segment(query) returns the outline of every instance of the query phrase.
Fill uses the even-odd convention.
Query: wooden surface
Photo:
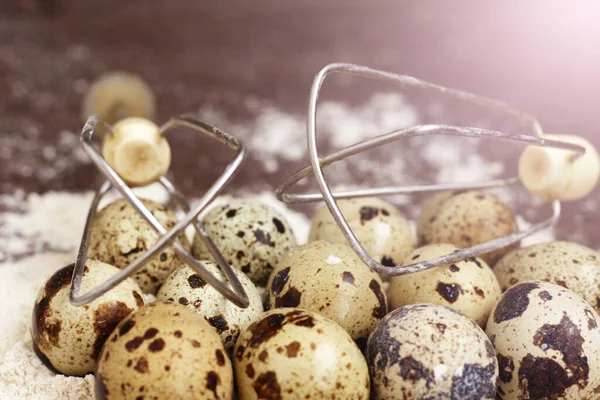
[[[593,2],[533,1],[529,2],[397,1],[290,1],[268,0],[221,2],[196,2],[187,0],[143,1],[14,0],[0,3],[0,138],[0,192],[94,189],[100,181],[92,166],[65,168],[59,175],[42,179],[30,171],[45,168],[43,148],[56,142],[61,130],[76,132],[82,127],[79,114],[82,86],[106,70],[123,69],[141,74],[155,88],[159,101],[159,122],[176,113],[194,111],[208,104],[224,112],[233,120],[247,120],[264,106],[275,105],[285,111],[304,115],[308,91],[314,73],[329,62],[353,62],[405,74],[502,100],[538,117],[547,132],[568,132],[583,135],[600,146],[598,107],[600,103],[600,5]],[[598,209],[578,203],[566,205],[558,236],[571,238],[600,249]],[[359,104],[368,92],[381,88],[370,82],[333,80],[326,92],[327,97]],[[300,166],[295,164],[275,175],[255,168],[252,160],[233,182],[238,186],[260,181],[276,186],[285,174]],[[189,178],[185,186],[188,194],[199,195],[216,176],[217,170],[207,169]],[[182,141],[172,145],[187,154],[176,163],[175,176],[179,178],[198,154]],[[492,144],[485,151],[513,166],[519,149],[502,154]],[[415,92],[409,99],[424,111],[429,98]],[[229,155],[216,155],[215,162],[222,166]],[[429,177],[426,170],[415,168],[416,176]],[[259,101],[259,109],[249,106],[251,100]],[[471,114],[471,123],[479,118]]]

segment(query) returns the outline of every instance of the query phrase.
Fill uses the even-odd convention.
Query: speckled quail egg
[[[239,400],[262,399],[368,399],[370,384],[368,369],[361,352],[344,329],[325,317],[309,311],[291,308],[283,308],[266,312],[262,317],[250,325],[240,336],[234,351],[234,366]]]
[[[188,266],[184,266],[174,271],[165,281],[157,294],[157,299],[175,301],[196,311],[206,319],[208,323],[216,329],[227,349],[233,348],[240,332],[259,316],[263,311],[263,306],[261,296],[251,280],[240,271],[233,269],[249,298],[251,304],[246,308],[240,308],[229,301],[213,287],[205,282],[195,271]],[[226,281],[225,275],[215,263],[208,261],[199,261],[208,271],[222,280]]]
[[[535,245],[513,251],[502,258],[493,269],[503,289],[504,290],[520,282],[535,280],[541,280],[556,283],[573,291],[582,297],[600,313],[600,255],[596,251],[582,245],[569,242],[559,241]]]
[[[377,261],[386,266],[397,266],[414,248],[414,238],[408,222],[393,205],[377,198],[359,198],[338,200],[337,203],[343,215],[359,241],[370,255]],[[331,242],[347,244],[345,237],[334,220],[328,208],[324,204],[318,211],[313,218],[309,235],[309,241],[326,240]]]
[[[291,227],[282,215],[271,207],[259,201],[243,199],[236,199],[223,206],[219,206],[210,211],[203,219],[204,227],[222,253],[230,264],[245,273],[257,286],[265,286],[271,272],[282,256],[296,245],[296,237]],[[193,242],[193,255],[199,259],[214,259],[197,234]]]
[[[473,399],[495,399],[498,365],[493,346],[479,326],[458,312],[444,306],[428,304],[416,304],[403,307],[390,312],[377,326],[369,338],[366,356],[371,375],[373,399]]]
[[[387,313],[387,300],[380,276],[368,268],[348,245],[323,241],[315,241],[296,248],[287,255],[277,266],[269,280],[269,303],[271,308],[296,307],[317,312],[341,325],[362,348],[372,329]]]
[[[158,241],[158,235],[152,228],[126,200],[122,199],[109,204],[98,213],[94,222],[89,244],[89,257],[103,261],[120,268],[124,268],[152,246]],[[155,294],[162,283],[172,270],[180,266],[182,262],[171,247],[167,247],[159,254],[154,257],[137,272],[133,276],[145,293]],[[172,228],[178,221],[175,214],[162,205],[142,198],[143,203],[166,229]],[[185,248],[189,249],[189,242],[183,234],[177,239]]]
[[[424,215],[430,218],[423,217],[419,218],[417,226],[419,241],[421,245],[436,243],[449,243],[459,247],[469,247],[517,232],[518,228],[514,212],[494,195],[477,190],[472,191],[457,191],[437,195],[424,208]],[[497,260],[512,249],[517,248],[519,244],[515,244],[480,256],[490,265],[494,265]]]
[[[233,373],[231,364],[218,334],[199,314],[184,306],[171,302],[155,302],[145,306],[120,323],[106,342],[102,350],[96,374],[96,397],[100,399],[231,399],[233,392]]]
[[[41,360],[50,368],[66,375],[75,375],[82,376],[93,371],[103,344],[117,324],[130,313],[144,305],[142,291],[133,279],[128,278],[116,287],[89,304],[79,307],[71,305],[69,298],[70,285],[74,268],[73,264],[59,270],[50,277],[38,293],[34,306],[32,320],[32,336],[34,349]],[[84,294],[120,271],[115,267],[98,261],[86,260],[81,285],[81,289]]]
[[[478,258],[473,257],[466,260],[433,268],[408,275],[396,276],[391,279],[388,292],[391,310],[410,304],[421,303],[428,303],[444,305],[459,311],[477,322],[480,326],[484,327],[490,312],[499,299],[502,293],[498,281],[493,272],[485,262]],[[424,261],[452,253],[458,249],[454,246],[447,244],[432,244],[417,249],[405,259],[403,265]]]
[[[417,228],[421,226],[425,226],[429,223],[431,219],[435,217],[441,204],[446,200],[454,196],[459,194],[464,193],[464,190],[456,190],[452,191],[443,191],[439,192],[428,198],[424,204],[418,217],[416,222],[417,224]]]
[[[145,81],[138,75],[117,71],[104,74],[94,81],[83,99],[81,112],[83,121],[92,115],[97,115],[112,124],[125,117],[133,117],[152,118],[155,112],[156,102],[153,92]]]
[[[600,392],[600,329],[598,325],[600,318],[593,308],[580,297],[571,291],[555,284],[539,281],[522,282],[506,291],[490,315],[486,329],[487,333],[495,347],[499,363],[500,375],[498,399],[597,399]],[[596,394],[591,397],[584,397],[583,393],[591,393],[592,388]]]

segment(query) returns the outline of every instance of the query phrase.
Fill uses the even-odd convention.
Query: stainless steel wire
[[[440,265],[459,261],[511,245],[538,231],[555,224],[559,218],[561,206],[559,201],[552,202],[552,216],[544,221],[531,225],[528,229],[467,248],[461,249],[456,252],[429,260],[412,264],[393,267],[384,266],[371,257],[358,240],[338,207],[336,199],[447,190],[487,188],[519,183],[517,177],[470,183],[425,185],[404,187],[400,186],[361,189],[335,192],[331,191],[323,172],[323,167],[350,156],[404,138],[436,134],[445,135],[495,139],[530,145],[557,148],[575,152],[578,156],[586,152],[581,146],[544,139],[540,124],[531,116],[500,102],[457,90],[443,87],[408,76],[399,75],[352,64],[331,64],[326,66],[315,76],[309,97],[307,139],[310,163],[286,179],[275,191],[278,199],[287,203],[299,203],[323,200],[350,246],[368,267],[382,275],[393,276],[413,273],[429,269]],[[399,129],[347,147],[323,158],[319,157],[317,145],[317,104],[321,87],[326,77],[329,73],[348,73],[428,90],[440,93],[481,105],[498,109],[531,125],[533,135],[515,134],[473,127],[428,124]],[[292,194],[286,193],[294,184],[314,173],[320,193]]]
[[[175,201],[187,214],[170,230],[165,229],[123,180],[106,161],[92,142],[94,132],[98,126],[102,126],[113,132],[112,126],[94,115],[88,119],[81,132],[81,141],[85,151],[107,180],[96,193],[89,211],[75,265],[70,290],[70,300],[72,304],[79,306],[89,303],[110,290],[137,271],[167,246],[172,245],[178,256],[199,274],[201,278],[210,284],[220,293],[239,307],[246,308],[249,304],[249,299],[233,270],[202,226],[197,220],[198,216],[228,184],[239,168],[246,155],[246,150],[243,144],[232,136],[210,125],[187,116],[181,116],[171,119],[160,128],[161,134],[166,134],[168,130],[177,127],[191,128],[217,140],[236,152],[235,158],[228,164],[223,173],[209,189],[196,206],[191,208],[183,196],[167,178],[161,178],[160,183],[172,196]],[[81,283],[87,255],[90,237],[99,202],[112,189],[118,191],[160,236],[157,242],[139,257],[106,281],[86,293],[81,293]],[[231,287],[204,268],[176,239],[189,224],[192,224],[226,276]]]

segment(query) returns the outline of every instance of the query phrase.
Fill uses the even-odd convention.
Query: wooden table
[[[597,23],[600,7],[596,2],[577,3],[550,1],[506,2],[420,1],[360,1],[308,0],[300,2],[268,0],[217,2],[193,2],[188,0],[140,1],[15,0],[0,3],[0,144],[0,192],[11,193],[17,189],[40,192],[51,190],[85,190],[97,187],[100,179],[91,166],[67,168],[56,176],[42,179],[30,171],[44,168],[43,148],[56,142],[60,130],[79,131],[81,92],[87,83],[106,70],[123,69],[141,74],[156,90],[159,101],[159,120],[209,104],[236,120],[249,120],[257,111],[248,105],[248,99],[259,99],[261,106],[274,105],[285,111],[304,115],[308,91],[313,75],[321,66],[334,61],[354,62],[409,75],[505,101],[538,117],[547,132],[568,132],[583,135],[600,146],[598,111],[600,100],[600,27]],[[560,238],[571,238],[600,249],[599,218],[596,202],[568,204],[558,232]],[[359,104],[370,90],[381,88],[368,82],[333,80],[327,90],[326,97]],[[261,170],[251,161],[233,184],[243,185],[251,179],[277,185],[285,175],[301,165],[293,165],[274,175]],[[216,170],[206,170],[187,179],[186,192],[198,196],[216,176]],[[485,152],[513,166],[520,149],[501,154],[491,144]],[[197,155],[180,141],[172,145],[184,154],[183,160]],[[411,101],[422,108],[431,99],[411,92]],[[176,164],[175,176],[190,167],[184,160]],[[416,168],[415,175],[428,177],[428,170]],[[215,162],[222,166],[227,156],[216,155]],[[597,189],[591,198],[596,201],[600,193]]]

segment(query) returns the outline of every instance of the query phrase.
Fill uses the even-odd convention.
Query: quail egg
[[[234,366],[239,400],[256,399],[368,399],[370,385],[368,369],[361,352],[344,329],[321,315],[308,311],[291,308],[283,308],[267,312],[245,330],[240,336],[234,351]]]
[[[556,283],[573,291],[593,306],[597,312],[600,312],[600,255],[596,251],[584,246],[574,243],[560,241],[534,245],[513,251],[502,258],[493,269],[503,290],[523,281],[540,280]]]
[[[343,215],[359,241],[371,256],[385,266],[397,266],[414,248],[414,239],[408,222],[393,205],[377,198],[356,198],[345,200],[338,200],[337,203]],[[336,243],[348,244],[345,238],[328,209],[324,204],[318,211],[312,221],[309,237],[309,241],[324,240]]]
[[[84,122],[90,115],[97,115],[112,124],[125,117],[133,117],[152,118],[155,113],[156,101],[153,93],[147,83],[138,76],[133,74],[117,71],[119,72],[111,72],[103,75],[93,82],[83,100],[81,113]]]
[[[269,303],[271,308],[296,307],[319,313],[331,319],[347,330],[360,347],[364,347],[369,334],[373,328],[387,313],[387,300],[380,276],[369,269],[358,257],[351,248],[346,245],[324,241],[315,241],[296,248],[278,264],[270,278],[268,286],[269,292]]]
[[[233,269],[249,298],[251,304],[246,308],[240,308],[229,301],[213,287],[207,283],[190,267],[184,266],[174,271],[164,282],[157,295],[157,299],[175,301],[196,311],[205,318],[208,323],[216,329],[227,349],[233,348],[240,332],[260,315],[263,311],[262,299],[257,289],[247,276],[240,271]],[[225,275],[215,263],[208,261],[199,261],[208,271],[222,280],[226,281]]]
[[[428,303],[444,305],[459,311],[468,317],[476,321],[480,326],[484,327],[490,312],[501,296],[500,286],[493,272],[485,262],[478,258],[473,257],[466,260],[433,268],[412,274],[392,277],[388,291],[391,310],[410,304],[421,303]],[[417,249],[407,257],[403,264],[406,265],[431,259],[452,253],[458,249],[454,246],[447,244],[432,244]]]
[[[457,191],[437,195],[424,207],[425,215],[419,218],[417,226],[419,240],[421,245],[436,243],[449,243],[462,248],[476,245],[517,232],[518,228],[514,212],[494,195],[477,190],[472,191]],[[496,261],[512,249],[517,248],[518,243],[483,255],[480,257],[490,265],[494,265]]]
[[[222,253],[230,264],[245,273],[256,285],[261,286],[265,285],[273,268],[285,253],[296,246],[296,237],[291,227],[282,215],[271,207],[256,200],[250,200],[236,199],[223,206],[219,206],[210,211],[203,219],[204,227]],[[193,253],[196,258],[213,260],[213,258],[198,235],[193,240]]]
[[[120,321],[133,311],[144,305],[142,291],[132,278],[128,278],[116,287],[89,304],[79,307],[71,305],[69,298],[70,285],[74,268],[74,263],[59,270],[49,278],[39,292],[34,305],[31,330],[34,349],[41,360],[50,368],[66,375],[82,376],[94,371],[101,348],[107,338]],[[81,285],[82,292],[86,293],[120,271],[115,267],[98,261],[86,260]]]
[[[555,284],[539,281],[521,282],[506,291],[491,313],[487,324],[486,331],[496,349],[500,369],[498,399],[589,399],[596,398],[600,392],[600,329],[598,325],[600,318],[593,308],[580,297],[571,291]],[[585,398],[584,393],[591,393],[593,389],[597,395]]]
[[[123,268],[136,259],[158,241],[159,236],[134,208],[126,200],[122,199],[109,204],[98,213],[94,221],[92,232],[90,236],[88,256],[111,264],[119,268]],[[133,276],[145,293],[155,294],[159,287],[172,270],[180,266],[182,262],[171,247],[167,247],[159,254],[154,257],[137,272]],[[175,215],[164,206],[149,200],[142,199],[143,203],[166,229],[172,228],[178,221]],[[177,239],[185,248],[189,249],[189,242],[183,234]]]
[[[479,326],[458,312],[444,306],[428,304],[414,304],[397,309],[389,313],[375,328],[368,341],[366,356],[371,375],[374,399],[494,399],[499,370],[493,346]]]
[[[231,399],[233,392],[233,376],[231,363],[218,335],[199,314],[184,306],[170,302],[155,302],[147,305],[131,315],[120,323],[106,342],[102,350],[96,374],[96,395],[98,399]]]

